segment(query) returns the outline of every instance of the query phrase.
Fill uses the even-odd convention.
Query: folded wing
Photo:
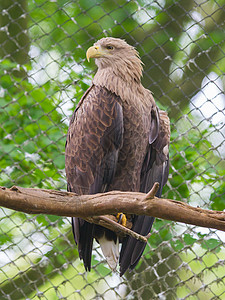
[[[159,182],[160,186],[156,196],[161,197],[163,187],[166,183],[168,178],[169,168],[169,152],[170,130],[170,124],[169,119],[165,111],[159,111],[159,129],[157,132],[157,137],[152,139],[152,133],[150,132],[149,144],[145,158],[142,166],[140,192],[147,193],[152,187],[155,182]],[[130,236],[127,236],[122,243],[122,247],[120,255],[120,275],[122,276],[128,268],[131,270],[136,266],[144,250],[146,243],[138,241]],[[153,217],[145,216],[134,216],[132,230],[145,236],[150,232],[154,219]],[[156,131],[157,122],[152,122],[152,128]]]
[[[78,194],[93,194],[107,191],[108,187],[112,181],[115,173],[117,163],[118,153],[123,141],[123,117],[122,106],[119,104],[120,98],[102,87],[97,87],[93,85],[85,94],[79,103],[72,117],[68,132],[66,144],[66,173],[68,185],[68,191],[74,192]],[[111,240],[115,243],[118,241],[116,235],[112,232],[99,226],[96,226],[87,222],[80,218],[72,218],[73,233],[75,241],[78,245],[79,255],[84,262],[85,269],[90,271],[91,265],[91,257],[93,241],[93,237],[100,239],[104,234],[104,238]]]

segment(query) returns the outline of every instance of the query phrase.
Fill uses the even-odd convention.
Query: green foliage
[[[215,192],[211,194],[210,198],[211,204],[212,209],[221,211],[225,210],[225,202],[224,198],[225,192],[225,184],[224,180],[220,180],[216,190]],[[219,175],[221,174],[221,178],[223,178],[225,171],[221,171],[220,170]]]
[[[64,170],[64,148],[65,142],[66,126],[63,122],[61,114],[57,112],[56,108],[59,100],[55,98],[55,94],[59,91],[59,87],[48,82],[41,87],[34,86],[27,81],[16,78],[8,71],[15,66],[9,61],[3,61],[0,71],[0,84],[4,90],[0,99],[0,111],[2,124],[0,128],[0,148],[1,152],[0,167],[1,171],[0,184],[9,188],[13,184],[28,187],[51,188],[50,178],[55,182],[55,186],[62,185],[61,177],[58,173],[59,169]],[[7,172],[3,172],[7,167],[11,169]]]
[[[198,240],[194,238],[189,234],[184,234],[184,238],[183,239],[185,244],[188,245],[192,245]]]
[[[208,239],[204,241],[203,241],[202,245],[201,245],[203,249],[209,250],[211,251],[218,252],[220,251],[221,241],[218,241],[218,240],[214,238],[209,238],[211,239]]]

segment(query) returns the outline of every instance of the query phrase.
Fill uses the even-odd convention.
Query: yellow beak
[[[102,57],[104,54],[101,50],[99,46],[93,46],[91,47],[87,50],[86,55],[88,62],[90,61],[90,58],[95,58]]]

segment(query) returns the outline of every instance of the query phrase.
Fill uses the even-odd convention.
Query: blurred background
[[[94,62],[88,63],[85,58],[86,50],[97,40],[105,36],[121,37],[137,48],[144,63],[143,85],[152,91],[158,106],[167,111],[171,120],[170,175],[163,192],[163,197],[183,201],[207,209],[225,210],[225,160],[225,98],[224,94],[225,78],[225,6],[223,0],[179,0],[160,0],[156,1],[138,0],[75,1],[63,0],[0,0],[0,185],[7,187],[16,186],[66,190],[64,152],[66,135],[70,117],[79,100],[90,84],[96,69]],[[143,257],[134,271],[120,278],[118,274],[112,274],[105,262],[99,247],[95,243],[92,260],[93,270],[86,274],[82,263],[78,258],[78,252],[72,237],[70,219],[48,215],[29,215],[2,208],[0,212],[0,299],[205,299],[225,299],[225,274],[224,270],[225,254],[225,233],[219,231],[156,219]]]

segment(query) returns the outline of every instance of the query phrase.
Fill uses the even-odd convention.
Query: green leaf
[[[212,209],[216,210],[221,211],[225,210],[225,199],[224,201],[225,195],[225,182],[223,181],[219,181],[219,187],[217,187],[215,192],[211,194],[210,199],[212,203],[211,205]]]
[[[177,241],[171,241],[171,245],[175,251],[179,251],[183,249],[184,245],[180,240],[175,240]]]
[[[192,245],[198,240],[194,238],[189,234],[185,234],[183,239],[184,239],[185,244],[188,245]]]
[[[220,246],[222,246],[221,241],[220,241],[216,239],[210,238],[212,239],[204,240],[201,245],[203,249],[210,250],[214,250],[215,252],[219,252],[220,250]]]

